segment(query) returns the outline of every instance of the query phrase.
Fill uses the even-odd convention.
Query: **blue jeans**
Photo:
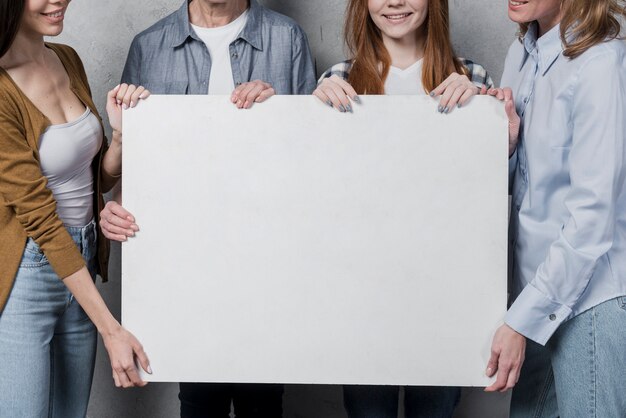
[[[527,347],[526,357],[519,380],[513,391],[510,418],[619,418],[626,417],[626,374],[623,369],[626,364],[626,297],[620,297],[605,302],[565,322],[561,326],[544,347],[529,340]]]
[[[344,390],[344,404],[349,418],[398,418],[398,406],[399,386],[389,386],[345,385]],[[460,389],[456,387],[407,387],[405,389],[405,396],[404,403],[406,418],[450,418],[460,398]]]
[[[81,418],[86,416],[94,367],[97,335],[95,327],[59,277],[54,272],[45,256],[33,240],[28,238],[11,293],[4,309],[0,314],[0,417],[21,418]],[[66,227],[81,251],[91,273],[95,278],[96,256],[96,225],[92,222],[83,228]]]

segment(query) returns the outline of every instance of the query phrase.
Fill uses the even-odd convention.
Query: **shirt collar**
[[[259,50],[263,49],[262,34],[262,9],[256,0],[249,0],[250,4],[247,21],[239,37],[247,42],[255,48]],[[200,40],[191,26],[189,16],[188,5],[191,0],[186,0],[178,10],[174,14],[174,23],[171,46],[176,47],[180,46],[190,37],[196,40]]]
[[[533,56],[537,60],[539,71],[544,76],[563,51],[563,46],[560,34],[560,25],[557,25],[537,40],[538,30],[537,22],[533,22],[529,27],[527,32],[522,40],[524,47],[524,53],[519,68],[520,72],[529,56]]]

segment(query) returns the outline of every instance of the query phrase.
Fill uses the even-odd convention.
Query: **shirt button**
[[[238,54],[239,53],[236,52],[232,53],[231,57],[236,59],[237,57],[238,59]]]
[[[526,98],[522,101],[524,101],[524,103],[528,103],[529,99],[530,98]]]
[[[550,321],[555,321],[557,317],[556,316],[555,314],[550,314],[549,317]]]
[[[239,81],[238,80],[235,84],[236,86],[240,86],[242,83]]]

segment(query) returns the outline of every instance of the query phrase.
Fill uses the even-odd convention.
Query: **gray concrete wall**
[[[132,36],[180,6],[182,0],[110,0],[106,1],[82,0],[72,2],[67,16],[65,32],[55,41],[71,44],[78,51],[86,66],[95,100],[104,116],[105,93],[118,83]],[[450,0],[453,40],[457,53],[484,65],[498,83],[507,47],[514,38],[515,28],[508,20],[506,14],[506,2],[498,0]],[[92,418],[155,418],[176,417],[178,413],[177,384],[152,384],[142,389],[121,390],[114,387],[105,348],[100,344],[90,407],[88,416]],[[341,31],[345,0],[262,0],[262,3],[297,20],[307,32],[315,56],[318,73],[344,58]],[[287,386],[284,400],[286,418],[344,418],[340,388],[332,386]],[[508,395],[484,395],[480,389],[466,389],[455,418],[504,418],[508,416]],[[111,282],[99,286],[110,308],[120,318],[120,259],[119,246],[114,245],[111,261]]]

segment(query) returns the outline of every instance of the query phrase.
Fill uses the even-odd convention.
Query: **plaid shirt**
[[[482,88],[484,86],[488,88],[493,88],[494,85],[493,81],[487,72],[484,67],[469,60],[463,58],[459,58],[462,64],[468,71],[468,76],[473,83],[478,87]],[[346,60],[335,65],[323,73],[318,82],[319,85],[325,78],[335,75],[347,81],[352,65],[352,60]]]

